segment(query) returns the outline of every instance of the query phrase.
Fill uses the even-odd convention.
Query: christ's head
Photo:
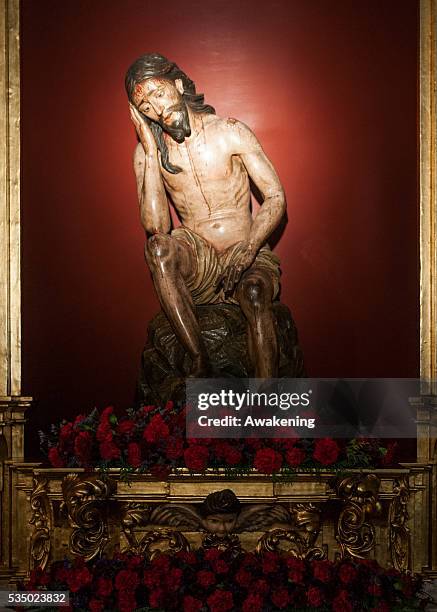
[[[172,165],[168,158],[168,150],[161,132],[166,131],[176,142],[181,143],[192,133],[187,106],[194,112],[201,113],[215,113],[214,108],[204,103],[204,95],[196,93],[194,82],[173,62],[158,53],[150,53],[140,57],[131,65],[127,72],[125,81],[126,89],[129,99],[149,122],[151,128],[160,151],[163,167],[172,174],[181,171],[178,167]]]
[[[151,77],[140,82],[135,86],[132,97],[132,101],[138,110],[150,120],[155,122],[177,142],[182,143],[186,137],[190,136],[191,131],[187,106],[183,98],[184,89],[181,79],[177,79],[173,81],[159,77]]]

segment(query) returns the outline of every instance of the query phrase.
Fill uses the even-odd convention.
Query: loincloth
[[[216,290],[217,281],[228,265],[238,243],[220,253],[216,251],[212,245],[190,229],[183,227],[179,227],[171,232],[172,237],[185,244],[190,248],[194,255],[195,263],[192,273],[186,281],[188,287],[192,295],[195,304],[229,303],[238,304],[236,298],[231,295],[225,296],[222,288]],[[266,269],[273,282],[274,291],[273,300],[279,294],[280,262],[279,257],[272,252],[268,245],[264,245],[259,251],[250,269],[254,267]]]

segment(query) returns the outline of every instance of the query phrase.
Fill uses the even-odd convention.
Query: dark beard
[[[173,106],[172,109],[174,115],[174,119],[170,125],[165,124],[162,118],[159,120],[159,124],[165,132],[169,134],[178,144],[182,143],[185,139],[191,135],[191,130],[188,112],[185,102],[180,102],[182,103]]]

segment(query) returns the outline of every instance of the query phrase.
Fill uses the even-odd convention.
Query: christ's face
[[[176,142],[182,143],[186,137],[190,136],[191,132],[187,107],[182,97],[183,89],[182,83],[179,79],[174,83],[168,80],[159,78],[149,78],[142,81],[136,85],[132,98],[135,105],[138,110],[149,119],[159,124],[165,132],[169,133]]]

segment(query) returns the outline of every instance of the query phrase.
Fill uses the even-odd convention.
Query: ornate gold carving
[[[149,519],[150,524],[176,527],[193,530],[203,530],[213,533],[217,533],[218,526],[213,526],[207,517],[216,517],[217,524],[226,522],[226,518],[232,516],[235,520],[230,520],[226,528],[230,530],[226,533],[235,533],[261,531],[278,524],[290,524],[291,516],[287,508],[280,504],[241,504],[233,491],[227,489],[210,493],[201,505],[168,503],[160,505],[151,511]],[[224,527],[220,534],[221,538],[224,534]]]
[[[202,540],[202,548],[206,549],[215,548],[219,549],[221,551],[230,551],[232,556],[237,557],[242,553],[242,549],[241,544],[239,537],[235,534],[228,534],[222,537],[216,534],[212,533],[206,533]]]
[[[344,504],[338,520],[336,538],[340,546],[340,558],[348,556],[362,558],[371,551],[375,543],[375,530],[373,524],[365,519],[381,510],[378,500],[380,481],[376,475],[370,474],[367,475],[355,475],[344,478],[338,485],[337,491]]]
[[[34,487],[31,494],[30,501],[32,512],[32,516],[29,523],[34,525],[34,530],[31,536],[30,545],[30,563],[33,568],[41,567],[43,570],[46,566],[50,557],[51,543],[51,531],[53,527],[53,509],[47,494],[48,490],[47,486],[48,482],[47,478],[43,478],[33,477]]]
[[[297,558],[304,560],[321,560],[326,558],[326,551],[321,548],[308,548],[307,542],[297,531],[290,529],[274,529],[264,534],[259,539],[257,544],[256,551],[259,555],[265,552],[277,552],[281,550]]]
[[[141,545],[136,536],[134,529],[147,523],[150,517],[151,507],[148,505],[133,502],[126,504],[121,522],[123,532],[128,542],[128,545],[123,552],[131,552],[138,553]]]
[[[410,494],[408,479],[406,476],[395,480],[393,486],[393,491],[396,495],[391,502],[389,512],[389,549],[394,567],[400,571],[405,571],[409,569],[410,565],[410,531],[407,524],[409,518],[408,509],[408,505]]]
[[[188,541],[181,532],[168,529],[158,529],[147,533],[142,539],[138,547],[137,552],[147,555],[151,560],[157,555],[162,553],[173,554],[183,551],[190,552],[190,546]],[[162,545],[167,542],[166,546]]]
[[[67,509],[70,523],[73,530],[70,536],[70,551],[74,554],[82,556],[88,561],[102,553],[108,540],[106,520],[102,509],[103,503],[110,495],[112,491],[112,483],[108,480],[103,480],[97,476],[88,476],[82,479],[76,474],[69,474],[63,479],[62,488],[64,502]]]
[[[321,526],[321,511],[319,507],[313,503],[309,502],[310,503],[298,503],[290,504],[290,511],[295,527],[306,542],[308,548],[313,547],[316,540],[319,534]]]

